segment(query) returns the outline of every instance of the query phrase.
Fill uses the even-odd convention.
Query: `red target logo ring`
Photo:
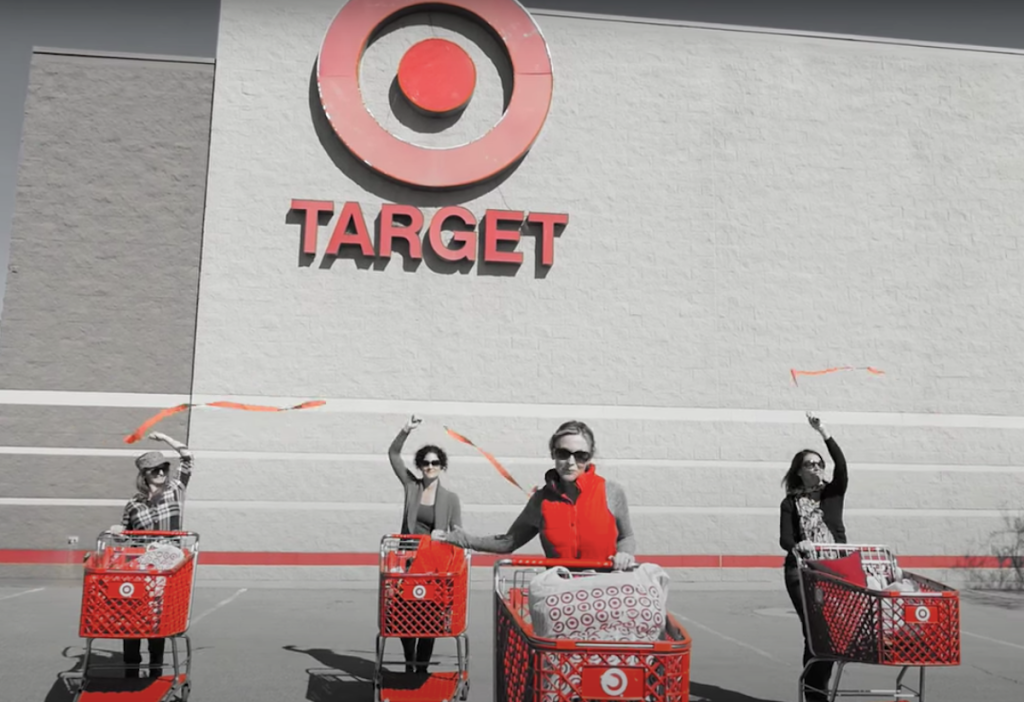
[[[456,188],[484,181],[500,173],[525,155],[536,139],[546,119],[552,100],[553,75],[546,43],[531,16],[516,0],[445,0],[430,2],[422,0],[349,0],[336,16],[326,34],[317,62],[317,79],[321,103],[333,130],[350,151],[367,166],[399,182],[431,189]],[[452,148],[431,148],[411,144],[387,132],[373,117],[364,104],[359,85],[359,64],[370,39],[378,29],[395,16],[419,7],[435,9],[439,6],[466,14],[488,27],[500,38],[511,60],[513,87],[508,107],[496,125],[480,139]]]

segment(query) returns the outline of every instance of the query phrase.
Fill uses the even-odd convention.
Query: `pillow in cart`
[[[850,555],[839,559],[817,560],[810,560],[806,562],[810,569],[836,576],[863,588],[867,588],[867,577],[863,569],[860,552],[855,552]]]

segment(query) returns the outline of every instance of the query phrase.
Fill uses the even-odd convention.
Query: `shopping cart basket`
[[[127,531],[119,534],[104,532],[98,536],[96,551],[86,556],[79,633],[87,641],[82,672],[65,676],[66,683],[75,693],[76,702],[105,699],[112,695],[127,702],[187,702],[191,687],[191,642],[186,633],[189,626],[198,556],[199,534],[181,531]],[[155,678],[121,679],[93,675],[100,670],[125,671],[129,666],[122,664],[90,665],[93,644],[96,639],[152,639],[169,638],[172,674]],[[179,641],[184,644],[184,651],[179,650]]]
[[[925,701],[925,672],[928,667],[955,666],[960,664],[960,611],[958,591],[939,583],[902,570],[902,577],[916,585],[918,591],[873,590],[814,567],[813,561],[826,561],[858,555],[865,575],[872,575],[886,584],[893,583],[899,572],[895,557],[887,547],[875,545],[813,544],[810,554],[796,554],[802,594],[807,641],[813,658],[808,665],[818,661],[830,661],[839,664],[827,697],[832,702],[838,697],[880,695]],[[844,667],[850,663],[901,667],[894,690],[843,690],[839,688]],[[912,688],[903,682],[909,669],[919,667],[917,689]],[[803,702],[804,679],[808,672],[806,667],[800,679],[800,698]]]
[[[382,538],[380,549],[379,628],[377,639],[374,684],[376,702],[450,702],[456,699],[467,700],[469,688],[469,644],[467,635],[470,552],[446,543],[432,541],[429,536],[409,535],[390,535]],[[388,638],[455,638],[458,670],[404,676],[384,668],[400,662],[383,660]]]
[[[586,641],[544,638],[535,635],[529,611],[529,584],[532,577],[548,568],[560,566],[578,570],[612,570],[611,561],[582,561],[520,557],[500,560],[494,565],[495,610],[495,702],[580,702],[586,700],[625,700],[643,702],[688,702],[691,638],[673,615],[667,613],[665,630],[660,639],[652,642]],[[594,573],[575,572],[573,577],[586,577]]]

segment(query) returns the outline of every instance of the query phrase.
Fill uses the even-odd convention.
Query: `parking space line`
[[[241,588],[233,594],[199,615],[191,621],[190,626],[194,626],[201,620],[213,612],[227,605],[242,594],[247,591],[248,588]]]
[[[961,630],[961,634],[974,638],[987,641],[1009,647],[1021,650],[1024,650],[1024,645],[1022,645],[1004,641],[997,639]]]
[[[45,590],[44,586],[43,587],[36,588],[0,597],[0,601],[11,599],[19,596],[41,591]]]
[[[776,658],[767,652],[756,647],[734,638],[710,628],[691,619],[680,615],[675,615],[677,619],[682,620],[729,642],[754,652],[762,656],[782,665],[790,665]]]

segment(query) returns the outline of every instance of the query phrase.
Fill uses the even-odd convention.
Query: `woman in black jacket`
[[[825,464],[820,454],[812,450],[806,449],[796,454],[783,481],[787,494],[781,504],[780,547],[787,552],[785,563],[785,580],[787,591],[800,619],[805,638],[803,660],[805,668],[812,656],[807,642],[801,591],[794,550],[809,552],[809,543],[847,543],[843,517],[844,501],[848,483],[848,474],[846,460],[839,446],[824,427],[820,419],[811,413],[807,413],[809,423],[823,438],[834,465],[832,482],[824,481]],[[807,672],[805,679],[805,695],[808,702],[827,700],[827,691],[833,665],[829,662],[816,662]]]

